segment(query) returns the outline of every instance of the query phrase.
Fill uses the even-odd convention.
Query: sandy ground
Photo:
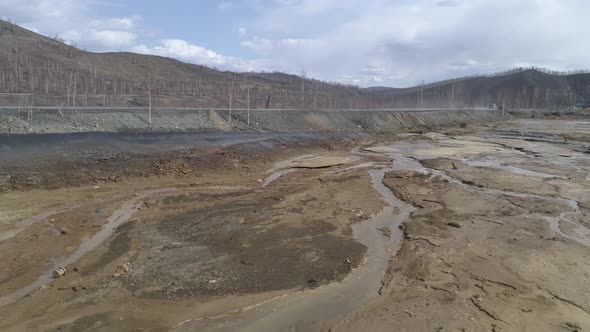
[[[342,145],[323,150],[300,146],[277,155],[274,163],[240,158],[231,152],[237,167],[223,158],[223,171],[202,171],[199,177],[180,176],[134,177],[94,186],[48,190],[11,191],[2,194],[0,220],[0,330],[15,331],[199,331],[203,330],[390,331],[582,331],[590,329],[590,159],[589,154],[590,122],[568,121],[522,120],[437,133],[404,135],[361,148]],[[68,271],[62,278],[52,279],[52,270],[63,265]]]

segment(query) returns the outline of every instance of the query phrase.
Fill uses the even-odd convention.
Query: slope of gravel
[[[557,113],[548,111],[523,111],[506,113],[489,110],[446,110],[422,112],[378,111],[279,111],[251,110],[249,117],[246,111],[233,111],[229,122],[229,111],[209,110],[190,110],[186,109],[153,111],[150,125],[147,111],[134,109],[101,110],[97,109],[69,110],[62,111],[42,109],[24,110],[5,110],[0,110],[0,134],[33,134],[52,133],[154,131],[160,132],[201,131],[260,131],[281,132],[358,131],[385,134],[422,130],[429,131],[440,128],[462,126],[469,123],[480,123],[513,119],[552,116],[570,116],[574,114]]]

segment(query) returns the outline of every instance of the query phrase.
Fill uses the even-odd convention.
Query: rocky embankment
[[[381,133],[386,134],[413,131],[429,131],[447,127],[462,126],[467,124],[507,120],[518,118],[575,117],[587,112],[565,112],[530,110],[504,112],[496,110],[461,110],[415,111],[283,111],[270,110],[233,111],[230,118],[229,110],[158,110],[152,112],[152,124],[148,123],[148,111],[139,109],[102,110],[96,109],[66,110],[34,109],[5,109],[0,111],[0,134],[21,134],[105,132],[152,131],[162,132],[195,131],[231,131],[298,132],[337,131]]]

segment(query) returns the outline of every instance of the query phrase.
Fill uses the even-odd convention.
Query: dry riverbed
[[[584,331],[590,329],[590,122],[529,120],[436,133],[401,135],[393,140],[355,148],[340,146],[322,150],[293,150],[280,161],[265,163],[249,159],[246,170],[238,164],[194,177],[158,177],[134,178],[99,186],[4,193],[0,204],[0,331],[77,331],[195,331],[212,330],[243,331],[308,330],[427,331],[486,331],[539,330]],[[52,271],[63,266],[68,272],[55,280]]]

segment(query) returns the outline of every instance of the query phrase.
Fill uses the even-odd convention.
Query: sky
[[[590,69],[590,46],[588,42],[590,1],[586,0],[198,0],[174,0],[160,1],[136,0],[0,0],[0,16],[44,35],[57,36],[90,52],[127,51],[173,57],[182,61],[233,71],[283,71],[328,81],[365,86],[383,86],[402,87],[457,77],[492,73],[519,67],[536,66],[556,70]]]

